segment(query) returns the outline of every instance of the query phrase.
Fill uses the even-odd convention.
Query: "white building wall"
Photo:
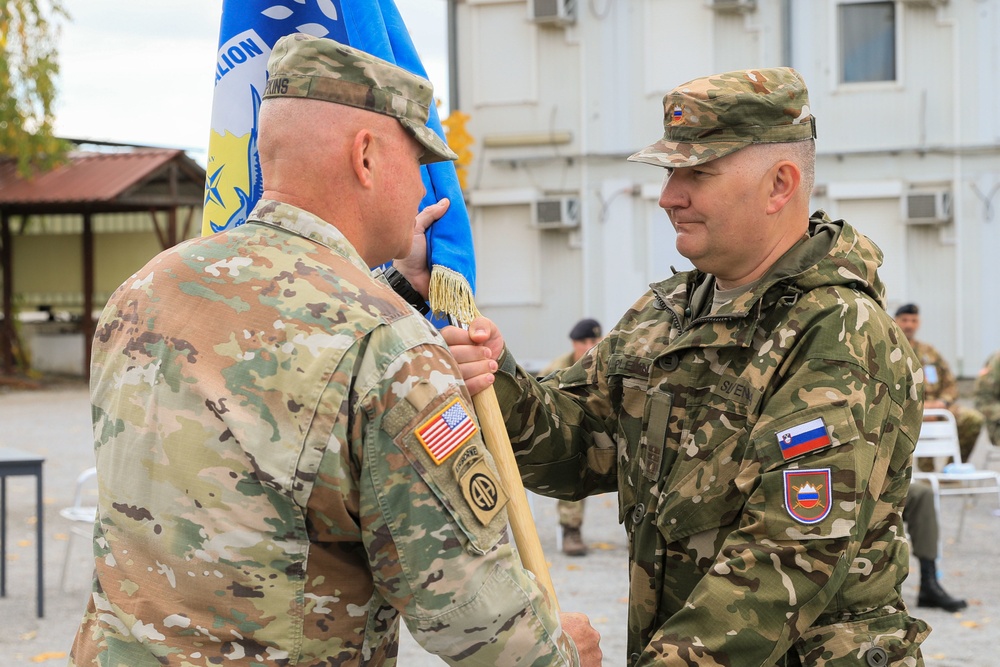
[[[499,323],[518,358],[533,367],[568,349],[567,332],[577,319],[592,315],[609,329],[650,283],[691,266],[673,247],[673,232],[657,201],[663,171],[625,162],[626,156],[662,135],[662,94],[681,82],[713,72],[788,64],[799,70],[807,80],[818,129],[817,206],[856,225],[882,247],[890,312],[903,302],[917,301],[925,313],[922,337],[936,345],[963,376],[973,376],[987,355],[1000,346],[1000,51],[1000,0],[896,1],[896,82],[844,85],[839,80],[838,6],[858,0],[759,0],[750,12],[717,12],[709,8],[710,0],[577,0],[576,23],[563,28],[533,23],[526,0],[458,0],[458,79],[462,111],[471,115],[469,129],[476,140],[468,194],[477,246],[480,309]],[[901,200],[911,191],[947,190],[952,196],[952,219],[942,224],[905,224]],[[579,198],[580,227],[562,231],[542,231],[532,227],[532,201],[556,195]]]

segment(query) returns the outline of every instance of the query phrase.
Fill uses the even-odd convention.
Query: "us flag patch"
[[[431,417],[413,432],[437,465],[441,464],[455,451],[472,437],[479,429],[457,396],[441,410]]]

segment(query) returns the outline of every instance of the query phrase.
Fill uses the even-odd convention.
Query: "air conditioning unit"
[[[748,12],[756,9],[756,0],[705,0],[708,7],[718,12]]]
[[[529,18],[536,23],[557,26],[566,26],[576,22],[577,14],[577,0],[529,0]]]
[[[902,219],[906,224],[937,224],[949,222],[952,218],[952,193],[948,190],[934,190],[932,191],[917,191],[906,193],[902,199],[903,207]]]
[[[561,196],[538,199],[533,203],[532,212],[532,222],[536,228],[544,230],[565,230],[577,228],[580,223],[580,199],[572,196]]]

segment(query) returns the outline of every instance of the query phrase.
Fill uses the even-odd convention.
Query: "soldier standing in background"
[[[507,542],[505,497],[471,411],[469,395],[440,335],[390,285],[408,293],[397,277],[373,276],[367,268],[410,255],[413,239],[447,208],[442,202],[413,219],[424,193],[419,165],[456,157],[426,124],[432,91],[428,81],[332,40],[293,35],[280,39],[271,54],[258,124],[264,195],[244,226],[162,252],[116,291],[101,317],[93,349],[92,394],[100,497],[95,536],[96,581],[69,663],[90,665],[394,665],[401,616],[418,643],[452,665],[600,665],[597,634],[581,614],[558,615]],[[426,267],[426,256],[408,258]]]
[[[922,415],[922,377],[918,360],[885,308],[880,249],[848,224],[808,210],[815,163],[815,126],[804,81],[793,69],[779,68],[731,72],[689,81],[663,97],[664,137],[631,158],[667,169],[660,200],[676,232],[676,247],[697,268],[652,285],[597,346],[574,365],[540,382],[519,367],[494,322],[480,317],[467,329],[442,330],[472,393],[494,384],[526,487],[546,492],[584,495],[617,490],[630,556],[629,667],[722,665],[911,667],[923,664],[920,648],[929,626],[910,616],[900,594],[910,558],[901,516]]]
[[[947,363],[939,352],[931,345],[915,338],[920,325],[920,317],[918,305],[911,303],[898,307],[894,318],[920,360],[924,371],[924,409],[936,408],[949,410],[956,419],[962,462],[968,461],[983,425],[984,417],[979,411],[958,404],[958,388],[956,380]],[[919,463],[922,470],[929,471],[933,470],[933,461],[922,459]]]
[[[1000,351],[992,355],[980,371],[974,386],[974,393],[975,405],[984,417],[988,434],[993,445],[1000,447]]]
[[[581,499],[576,501],[566,500],[558,500],[557,508],[562,535],[562,552],[569,556],[586,556],[588,549],[582,535],[582,529],[584,517],[585,501]],[[575,323],[569,334],[572,347],[571,351],[555,359],[541,372],[542,377],[554,372],[571,366],[599,342],[602,335],[601,325],[596,319],[586,318]]]

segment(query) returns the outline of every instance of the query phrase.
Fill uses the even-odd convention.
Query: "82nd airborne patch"
[[[784,498],[786,509],[792,518],[804,524],[814,524],[823,520],[830,512],[832,503],[831,480],[831,471],[828,469],[784,470]]]

